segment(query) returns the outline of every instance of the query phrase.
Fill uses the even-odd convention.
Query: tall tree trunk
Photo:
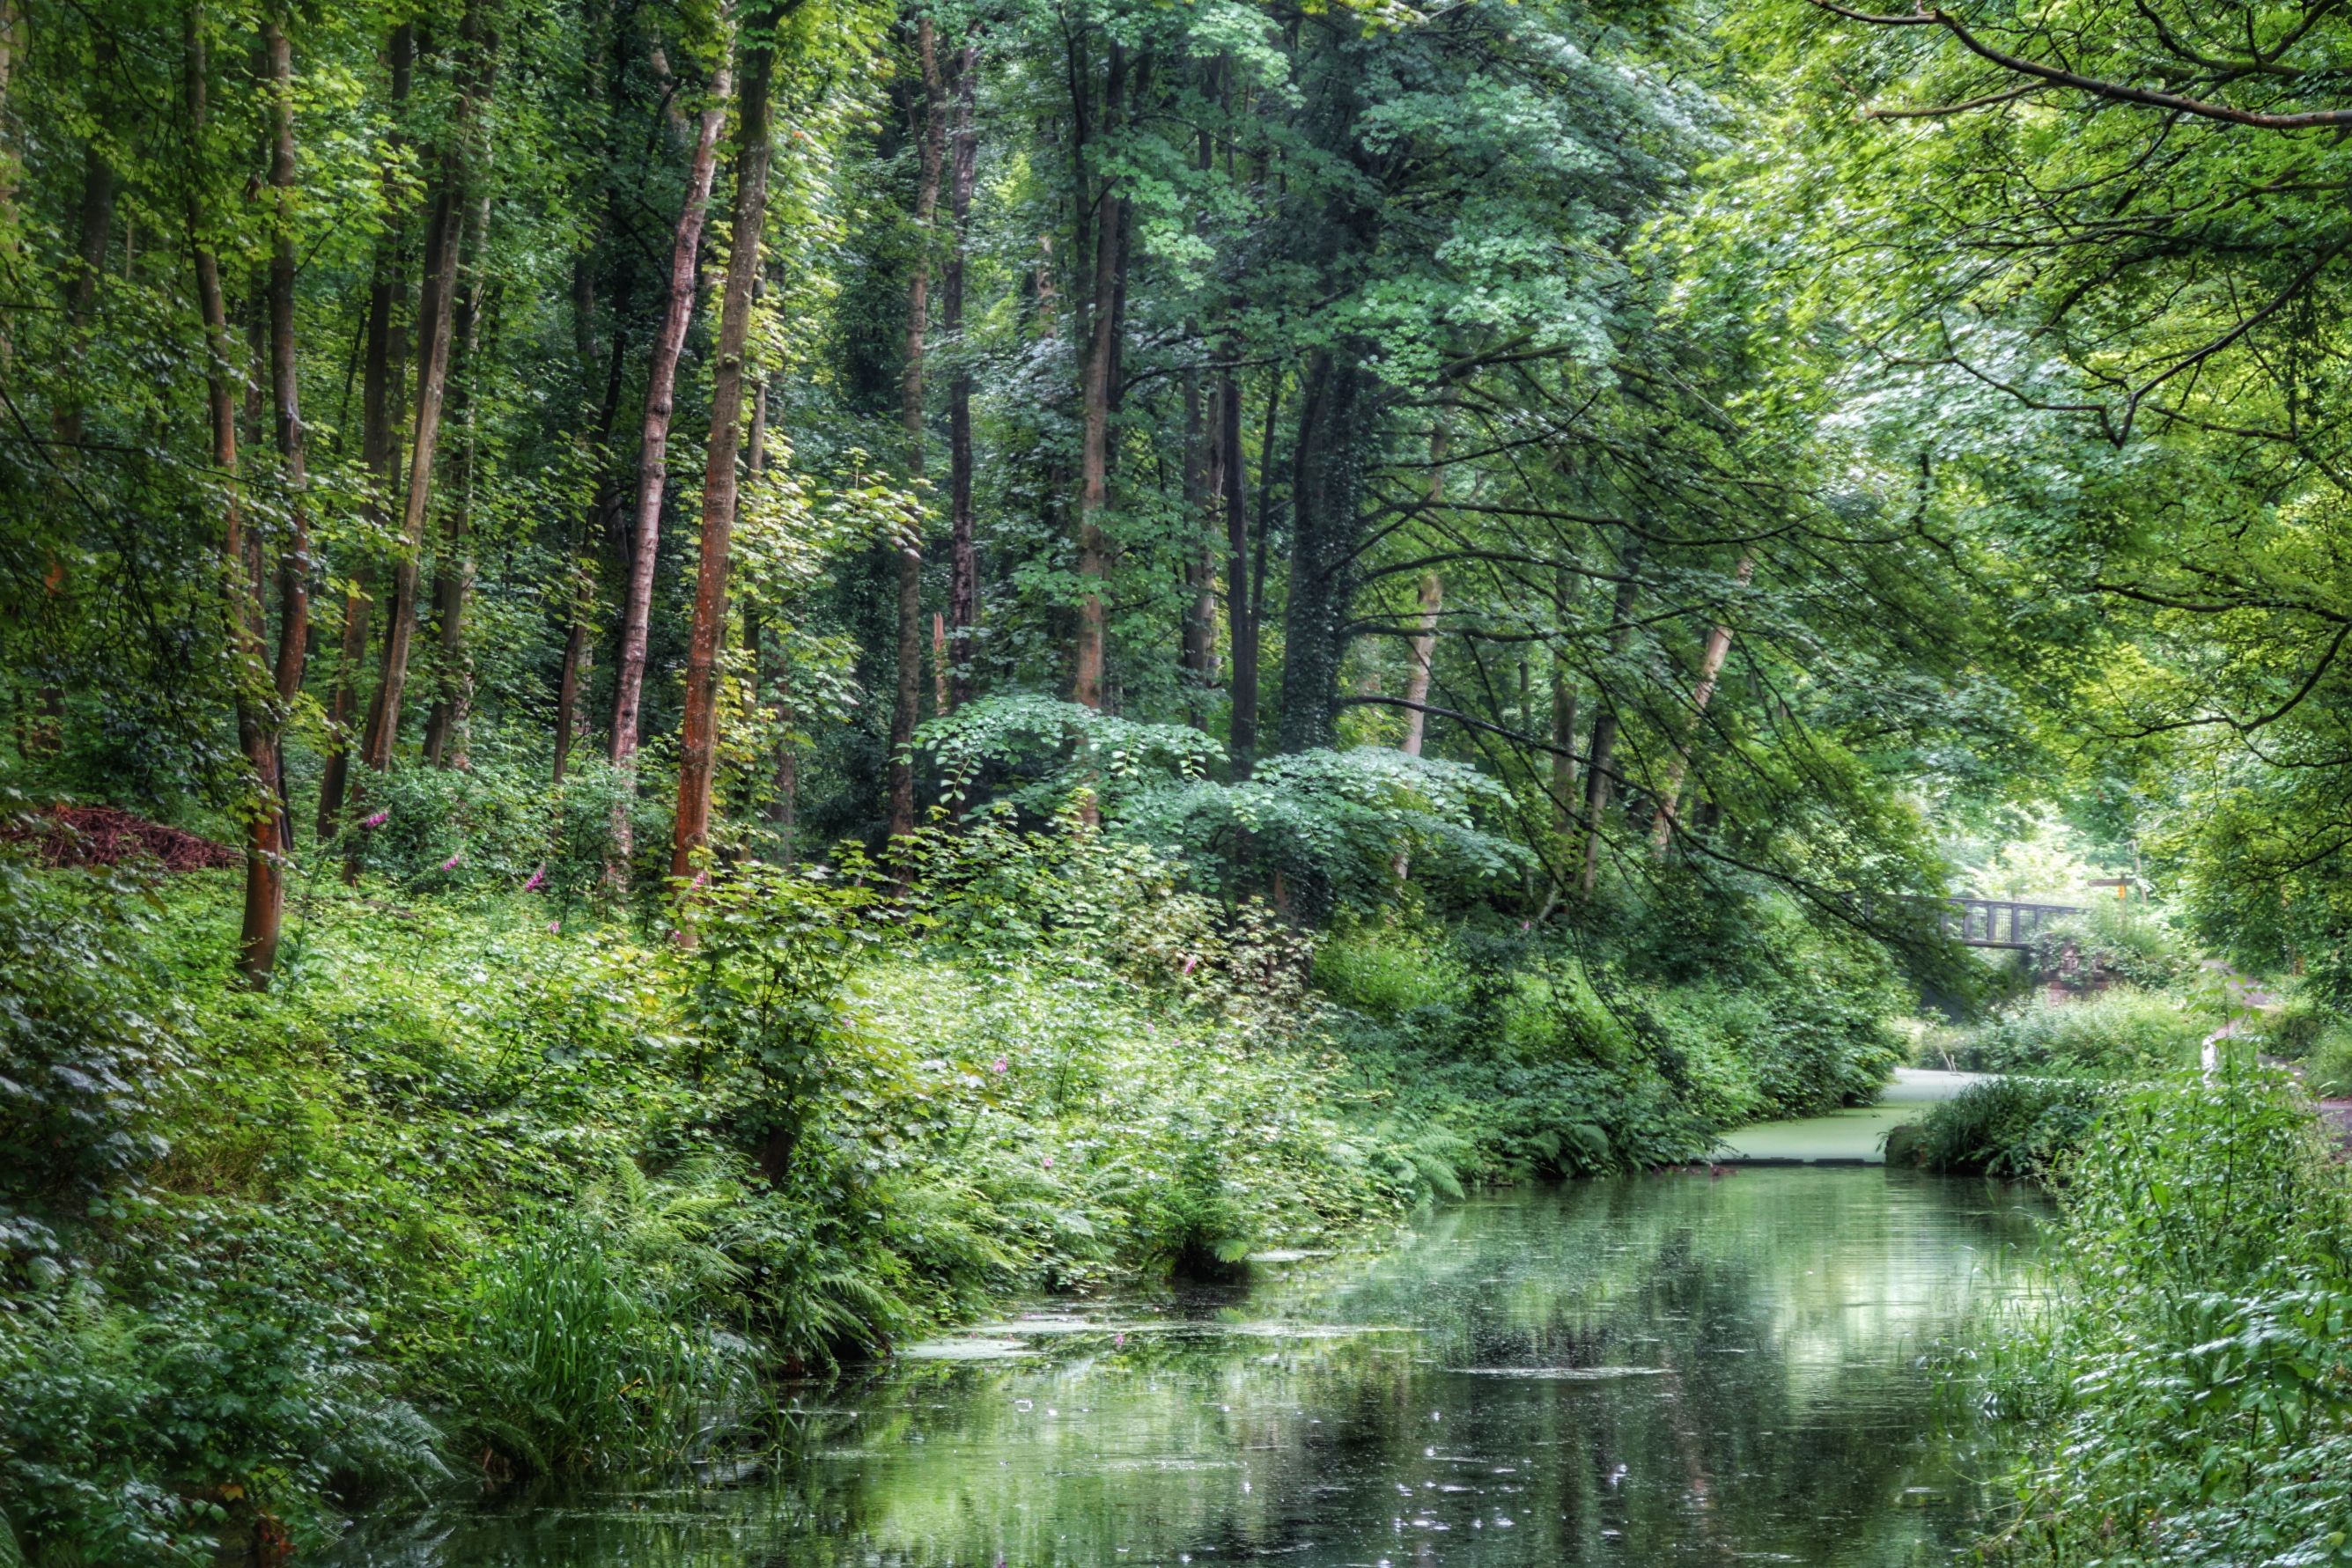
[[[415,624],[420,568],[448,367],[460,223],[450,182],[457,176],[455,168],[446,168],[427,221],[425,274],[415,319],[416,404],[409,454],[399,549],[387,614],[384,650],[362,745],[362,760],[373,772],[389,770],[397,739]]]
[[[1084,591],[1079,607],[1072,699],[1092,709],[1103,706],[1107,649],[1107,626],[1103,588],[1108,562],[1101,517],[1107,507],[1110,413],[1114,393],[1116,351],[1127,225],[1127,204],[1107,173],[1088,202],[1094,245],[1092,277],[1086,316],[1088,330],[1081,388],[1082,424],[1077,570]],[[1109,120],[1124,93],[1126,71],[1124,47],[1114,39],[1109,45],[1103,118]]]
[[[589,732],[588,682],[596,646],[590,620],[594,600],[593,569],[585,553],[603,534],[610,511],[617,503],[610,447],[622,392],[626,348],[625,316],[626,288],[616,289],[613,339],[607,360],[595,427],[596,483],[590,507],[571,549],[574,576],[567,603],[569,624],[560,681],[553,780],[562,782],[575,737]],[[575,312],[584,307],[592,324],[582,332],[583,366],[592,375],[594,371],[593,298],[575,291]]]
[[[621,312],[615,309],[614,321],[614,360],[612,372],[602,378],[606,392],[597,405],[591,455],[594,483],[586,517],[577,519],[566,545],[565,643],[559,677],[551,781],[562,784],[575,736],[584,731],[585,684],[594,647],[588,622],[593,605],[593,577],[585,559],[612,500],[611,436],[618,401],[619,357],[625,334]],[[596,264],[611,219],[613,147],[608,129],[601,167],[583,193],[595,212],[589,240],[573,258],[571,306],[575,353],[583,392],[598,385],[601,358],[596,337]],[[583,92],[593,107],[602,111],[613,98],[622,55],[615,42],[612,0],[592,0],[588,12],[590,44]]]
[[[1576,760],[1571,754],[1578,729],[1578,695],[1573,673],[1560,653],[1554,652],[1551,673],[1551,754],[1549,792],[1553,805],[1555,830],[1564,835],[1573,829],[1577,777]]]
[[[451,354],[452,326],[463,221],[462,214],[474,124],[490,88],[495,59],[478,12],[481,0],[469,0],[462,23],[465,83],[436,182],[427,225],[425,278],[416,313],[416,397],[401,535],[401,556],[395,569],[382,668],[369,718],[362,758],[372,771],[388,771],[397,739],[416,619],[418,580]]]
[[[962,339],[970,218],[976,172],[977,140],[972,120],[980,56],[976,35],[968,38],[958,63],[950,139],[950,206],[953,239],[943,278],[942,325],[955,356],[949,386],[949,430],[950,474],[950,582],[949,617],[951,623],[950,695],[954,706],[969,702],[974,695],[971,659],[978,623],[979,591],[972,494],[971,374]]]
[[[101,141],[103,128],[95,129],[84,144],[81,188],[77,212],[75,256],[65,291],[67,342],[77,361],[77,377],[87,370],[81,363],[100,281],[103,275],[118,188],[117,175]],[[54,433],[69,462],[84,438],[82,401],[77,379],[52,414]],[[118,59],[118,48],[110,34],[101,28],[94,42],[92,110],[102,120],[108,116],[108,88]]]
[[[1418,588],[1417,632],[1409,643],[1411,663],[1406,685],[1405,733],[1400,749],[1414,758],[1422,755],[1425,735],[1426,707],[1430,690],[1437,626],[1443,605],[1443,585],[1439,574],[1433,570],[1423,573]]]
[[[378,242],[365,318],[362,381],[362,465],[368,480],[362,509],[375,533],[385,528],[396,481],[396,433],[405,399],[395,317],[402,300],[401,248],[394,235]],[[345,593],[319,804],[318,831],[321,840],[332,838],[338,828],[346,793],[359,681],[365,659],[373,604],[369,570],[359,565]],[[388,48],[392,107],[396,117],[406,103],[413,73],[413,30],[404,22],[392,32]],[[394,189],[388,167],[384,182],[388,197]],[[397,232],[399,213],[395,198],[394,229]]]
[[[1663,859],[1676,828],[1679,796],[1685,778],[1696,729],[1704,720],[1733,638],[1733,628],[1725,622],[1713,625],[1704,646],[1691,696],[1688,727],[1692,736],[1676,744],[1658,795],[1658,806],[1652,831],[1653,852]],[[1735,583],[1743,590],[1750,581],[1756,564],[1751,551],[1741,556],[1735,572]]]
[[[1287,753],[1328,746],[1335,740],[1338,685],[1356,573],[1357,513],[1369,392],[1353,347],[1318,351],[1310,361],[1298,423],[1292,510],[1292,567],[1286,619],[1279,745]]]
[[[240,746],[254,794],[246,836],[246,885],[237,967],[247,984],[263,988],[270,979],[280,938],[283,900],[282,809],[275,795],[278,771],[270,712],[275,687],[266,657],[264,619],[254,577],[238,474],[236,341],[231,331],[205,203],[205,183],[199,168],[188,170],[185,199],[190,246],[206,349],[208,408],[214,467],[226,485],[222,536],[222,571],[228,632],[236,666],[236,714]],[[191,145],[202,149],[208,108],[208,65],[202,6],[193,0],[184,16],[184,110]]]
[[[711,98],[699,117],[688,176],[686,197],[674,233],[663,319],[650,356],[637,476],[638,484],[627,595],[625,601],[609,755],[614,764],[629,767],[639,747],[639,719],[649,636],[650,611],[667,476],[667,458],[677,367],[694,306],[698,257],[714,176],[717,144],[725,119],[731,81],[723,64],[712,84]],[[625,864],[631,850],[625,810],[615,816],[616,856]]]
[[[271,81],[271,186],[278,201],[268,285],[271,378],[276,443],[284,470],[288,537],[277,570],[281,621],[273,680],[278,699],[269,746],[278,769],[275,790],[280,845],[291,850],[291,820],[283,783],[282,735],[277,732],[300,692],[304,679],[310,618],[310,544],[308,523],[305,439],[299,407],[294,294],[297,270],[292,207],[297,185],[291,48],[283,9],[274,5],[264,14],[263,33]]]
[[[745,365],[754,288],[761,266],[761,241],[772,155],[770,90],[780,5],[763,0],[746,19],[730,246],[719,329],[715,346],[710,434],[708,442],[696,598],[688,651],[677,801],[673,837],[672,873],[682,880],[692,873],[695,854],[708,844],[718,730],[718,665],[738,490],[737,461],[741,436]]]
[[[1411,665],[1407,677],[1405,730],[1402,749],[1409,756],[1421,756],[1425,732],[1425,711],[1431,683],[1437,626],[1443,605],[1443,581],[1433,570],[1424,573],[1419,584],[1417,633],[1409,643]],[[1448,431],[1445,410],[1442,409],[1433,425],[1430,442],[1431,470],[1425,497],[1433,509],[1444,499]]]
[[[1605,684],[1597,695],[1597,711],[1586,766],[1582,862],[1579,883],[1580,894],[1588,896],[1595,890],[1605,837],[1605,819],[1612,799],[1614,754],[1621,726],[1613,699]],[[1634,632],[1633,615],[1638,597],[1641,543],[1633,538],[1619,555],[1621,580],[1614,596],[1608,648],[1612,658],[1625,652]]]
[[[583,726],[584,683],[590,672],[593,646],[584,620],[575,615],[569,625],[559,682],[558,717],[551,781],[558,784],[563,783],[573,737]]]
[[[1225,429],[1224,442],[1232,455],[1225,476],[1230,712],[1229,749],[1235,779],[1248,779],[1253,768],[1257,742],[1262,565],[1254,570],[1241,428],[1242,402],[1238,382],[1229,375],[1224,379],[1222,413]],[[1269,501],[1271,467],[1282,378],[1278,371],[1270,375],[1259,466],[1261,524],[1255,551],[1260,563],[1264,559],[1264,509]]]
[[[939,65],[934,23],[928,15],[918,19],[917,42],[922,103],[919,134],[919,169],[914,214],[919,249],[909,284],[901,392],[901,419],[908,475],[919,479],[925,473],[925,359],[929,313],[929,260],[944,152],[946,103]],[[897,549],[895,560],[897,669],[886,771],[887,835],[894,840],[911,834],[915,826],[914,773],[910,749],[919,715],[921,649],[921,519],[919,513]]]
[[[1209,525],[1221,479],[1218,433],[1220,426],[1213,389],[1204,402],[1198,370],[1188,367],[1181,378],[1184,428],[1182,494],[1185,524],[1183,570],[1187,597],[1181,631],[1180,668],[1187,678],[1187,713],[1195,727],[1207,727],[1202,703],[1215,679],[1215,553]]]
[[[456,308],[450,407],[462,434],[451,460],[452,503],[445,510],[444,544],[437,554],[434,585],[437,641],[437,689],[427,716],[424,745],[428,762],[435,767],[467,767],[467,731],[473,680],[465,632],[465,615],[474,577],[469,538],[478,445],[474,389],[479,378],[478,359],[487,275],[481,254],[486,247],[491,201],[486,192],[477,197],[468,222],[468,275]]]

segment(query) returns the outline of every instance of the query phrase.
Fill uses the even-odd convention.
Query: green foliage
[[[178,1031],[185,1020],[138,956],[135,943],[146,923],[137,883],[117,876],[37,876],[12,855],[0,854],[0,1242],[20,1220],[8,1208],[82,1194],[156,1157],[163,1149],[153,1114],[163,1086],[184,1060]]]
[[[963,800],[992,772],[1000,800],[1034,815],[1062,814],[1080,789],[1095,798],[1109,831],[1157,847],[1199,880],[1221,883],[1236,865],[1288,875],[1327,901],[1362,910],[1394,898],[1398,857],[1418,863],[1423,882],[1436,889],[1476,887],[1528,862],[1523,848],[1478,824],[1478,816],[1507,800],[1507,791],[1488,776],[1460,763],[1407,755],[1385,747],[1297,752],[1267,759],[1248,778],[1225,784],[1207,777],[1225,758],[1223,748],[1197,729],[1179,725],[1140,725],[1066,702],[1021,695],[972,703],[925,726],[919,739],[936,755],[954,797]]]
[[[1937,1104],[1916,1126],[1909,1144],[1910,1161],[1932,1171],[2046,1180],[2061,1175],[2079,1153],[2114,1092],[2105,1085],[2084,1079],[2004,1077],[1969,1085],[1958,1095]]]
[[[2314,1094],[2333,1098],[2352,1098],[2352,1025],[2339,1022],[2326,1027],[2312,1043],[2306,1061],[2306,1082]]]
[[[2170,996],[2122,985],[2077,1000],[2053,1000],[2041,994],[1970,1029],[1933,1034],[1923,1047],[1937,1064],[1971,1071],[2107,1076],[2145,1075],[2196,1063],[2201,1040],[2214,1029],[2213,1020]]]
[[[623,1471],[693,1458],[726,1431],[734,1407],[749,1397],[750,1346],[692,1317],[693,1294],[679,1301],[663,1267],[688,1240],[665,1216],[625,1235],[625,1249],[592,1220],[552,1220],[478,1263],[472,1271],[466,1331],[448,1375],[448,1391],[467,1431],[520,1469],[546,1473]],[[721,1256],[713,1271],[732,1268]]]
[[[341,836],[357,864],[417,894],[530,889],[546,896],[554,911],[569,911],[593,896],[614,852],[613,826],[616,810],[634,819],[634,842],[642,850],[639,875],[651,882],[667,868],[667,818],[657,799],[640,799],[624,773],[592,757],[576,765],[562,785],[550,788],[525,761],[478,760],[466,770],[402,766],[369,781],[362,814],[346,825]]]
[[[2062,968],[2062,955],[2071,952],[2074,959],[2067,983],[2076,989],[2114,979],[2147,990],[2181,989],[2198,979],[2200,973],[2196,956],[2176,931],[2147,905],[2102,901],[2091,906],[2087,914],[2053,922],[2037,936],[2032,958],[2040,973],[2058,973]]]
[[[2050,1336],[2049,1427],[2037,1438],[2021,1519],[1999,1539],[1995,1556],[2005,1562],[2199,1564],[2331,1563],[2352,1560],[2352,1375],[2341,1350],[2352,1324],[2352,1180],[2328,1152],[2299,1093],[2278,1074],[2238,1072],[2210,1079],[2188,1076],[2132,1094],[2107,1114],[2067,1171],[2060,1314]]]

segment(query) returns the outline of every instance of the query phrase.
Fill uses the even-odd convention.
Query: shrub
[[[1912,1163],[1940,1172],[2039,1178],[2062,1169],[2091,1131],[2108,1095],[2101,1085],[2087,1080],[2011,1077],[1973,1084],[1954,1098],[1937,1104],[1917,1126],[1910,1145]]]
[[[2011,1073],[2119,1075],[2165,1071],[2198,1062],[2200,1042],[2213,1026],[2167,997],[2126,986],[2079,1000],[2054,1002],[2040,996],[1942,1044],[1950,1065],[1967,1071]]]
[[[2200,977],[2198,956],[2162,919],[2146,905],[2101,900],[2082,914],[2052,923],[2037,937],[2033,956],[2036,968],[2048,975],[2060,969],[2059,954],[2071,946],[2077,961],[2071,977],[2075,987],[2086,987],[2104,977],[2110,977],[2149,991],[2182,987]]]
[[[2313,1093],[2326,1098],[2352,1097],[2352,1023],[2334,1022],[2320,1031],[2311,1046],[2305,1065],[2305,1082]]]
[[[0,857],[0,1241],[12,1234],[8,1204],[33,1207],[93,1193],[100,1184],[161,1154],[163,1145],[154,1114],[158,1095],[185,1057],[179,1037],[183,1013],[155,988],[132,955],[142,922],[135,884],[113,873],[39,875],[13,857]]]

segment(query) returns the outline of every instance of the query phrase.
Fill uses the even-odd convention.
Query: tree
[[[740,87],[728,264],[714,361],[710,431],[707,449],[697,585],[688,665],[678,792],[673,841],[672,876],[684,881],[695,874],[694,856],[709,843],[718,734],[718,668],[739,484],[736,467],[743,413],[743,391],[754,289],[760,272],[772,157],[770,100],[782,6],[765,1],[747,10],[740,26]]]

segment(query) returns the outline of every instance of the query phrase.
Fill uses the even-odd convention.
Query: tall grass
[[[752,1369],[748,1343],[706,1322],[681,1322],[647,1297],[615,1265],[607,1236],[590,1222],[564,1219],[528,1235],[479,1265],[454,1371],[465,1422],[493,1458],[492,1468],[545,1474],[645,1471],[693,1458],[731,1422],[749,1387]]]

